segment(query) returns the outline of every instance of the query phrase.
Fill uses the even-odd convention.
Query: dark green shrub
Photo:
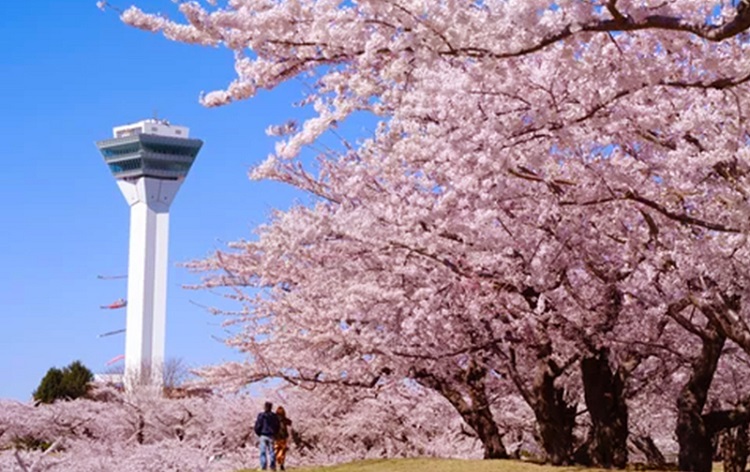
[[[88,392],[90,382],[93,380],[93,373],[79,361],[75,361],[61,370],[54,367],[49,369],[37,388],[33,393],[33,398],[40,403],[51,403],[58,399],[69,400],[85,396]]]
[[[24,436],[18,437],[13,438],[12,442],[15,449],[32,451],[31,450],[45,451],[53,444],[49,441],[43,439],[37,438],[31,435]]]

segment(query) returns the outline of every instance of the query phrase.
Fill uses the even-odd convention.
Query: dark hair
[[[273,406],[271,402],[265,402],[264,407],[264,411],[269,412],[272,410],[272,406]]]

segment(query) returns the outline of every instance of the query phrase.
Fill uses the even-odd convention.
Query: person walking
[[[265,402],[264,407],[264,411],[258,414],[254,428],[255,433],[259,436],[260,462],[261,470],[266,470],[269,464],[271,470],[276,470],[276,462],[273,447],[274,443],[274,439],[278,434],[280,426],[279,420],[277,416],[272,410],[272,402]]]
[[[274,450],[276,458],[276,463],[283,472],[285,469],[285,461],[288,448],[288,440],[290,433],[292,422],[286,415],[285,409],[280,405],[275,412],[279,421],[279,430],[274,441]]]

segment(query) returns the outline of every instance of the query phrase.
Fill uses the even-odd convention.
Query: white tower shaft
[[[157,387],[162,386],[165,348],[169,221],[169,208],[181,184],[181,180],[165,180],[146,177],[141,177],[136,180],[118,180],[118,185],[131,208],[128,280],[128,294],[124,380],[126,389],[132,391],[135,387],[147,385]]]
[[[190,138],[188,127],[173,125],[164,120],[149,119],[113,128],[113,138],[95,142],[131,209],[124,385],[129,392],[138,387],[160,388],[163,384],[166,322],[166,305],[168,258],[169,209],[176,194],[187,175],[203,144],[200,139]]]

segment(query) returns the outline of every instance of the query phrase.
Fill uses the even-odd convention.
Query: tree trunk
[[[720,447],[724,472],[744,472],[747,464],[748,454],[748,424],[746,423],[739,426],[723,431],[721,435]]]
[[[554,465],[569,465],[572,461],[574,442],[573,430],[575,426],[576,412],[576,405],[568,405],[564,398],[564,389],[554,385],[555,376],[547,369],[543,369],[537,378],[533,392],[536,398],[533,407],[539,430],[542,446],[547,456],[547,460]]]
[[[623,395],[624,387],[624,380],[622,374],[618,371],[614,372],[610,369],[607,350],[603,349],[581,360],[581,367],[586,405],[592,422],[592,426],[588,443],[588,456],[593,466],[608,468],[625,468],[628,461],[627,439],[628,435],[628,409]]]
[[[435,390],[446,398],[461,416],[468,426],[473,429],[483,446],[484,452],[484,459],[505,459],[510,458],[502,441],[502,437],[494,420],[486,393],[484,381],[487,371],[472,362],[468,368],[455,378],[460,380],[453,379],[445,379],[425,370],[414,370],[413,375],[418,382],[428,388]],[[467,402],[466,396],[459,388],[465,389],[471,402]]]
[[[676,431],[679,445],[678,467],[680,471],[711,472],[712,466],[712,437],[714,432],[706,426],[702,412],[706,401],[707,396],[726,338],[710,325],[704,330],[701,354],[693,361],[691,377],[680,393],[677,403],[678,411],[678,418]]]
[[[574,439],[573,432],[576,420],[576,404],[570,405],[565,401],[563,388],[555,385],[555,381],[580,357],[575,355],[559,366],[553,358],[553,345],[544,322],[536,331],[537,342],[531,347],[536,356],[534,377],[531,388],[527,388],[524,381],[519,373],[516,361],[515,350],[511,348],[509,352],[509,374],[524,399],[534,412],[541,444],[546,454],[546,460],[554,465],[568,465],[573,462],[574,448]],[[537,310],[541,293],[532,287],[528,286],[519,291],[531,310]],[[545,308],[545,313],[552,310],[551,305]]]
[[[650,436],[638,436],[631,439],[636,448],[643,453],[646,459],[646,468],[649,469],[664,470],[667,466],[667,461]]]
[[[503,443],[497,427],[488,408],[486,412],[476,412],[468,418],[462,415],[467,424],[474,429],[482,443],[484,452],[483,459],[508,459],[509,457]]]
[[[679,448],[678,466],[680,471],[711,472],[713,450],[711,438],[707,433],[701,416],[696,405],[696,401],[691,394],[683,394],[678,401],[678,418],[677,433]]]

